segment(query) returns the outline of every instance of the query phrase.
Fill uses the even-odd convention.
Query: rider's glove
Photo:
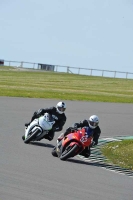
[[[68,127],[66,130],[66,133],[70,133],[75,131],[76,130],[72,127]]]
[[[75,129],[79,128],[78,127],[78,123],[75,123],[74,126]]]

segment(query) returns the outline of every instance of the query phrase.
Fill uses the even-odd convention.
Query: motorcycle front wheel
[[[34,139],[32,138],[35,138],[38,133],[40,133],[40,130],[38,129],[34,130],[36,131],[31,132],[31,135],[30,133],[24,141],[24,143],[28,144],[30,142]]]
[[[79,146],[75,144],[75,145],[71,147],[71,146],[66,147],[66,148],[63,152],[60,157],[60,160],[65,160],[71,157],[75,157],[73,156],[77,155],[77,153],[79,150]]]

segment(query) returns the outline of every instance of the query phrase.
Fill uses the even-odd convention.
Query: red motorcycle
[[[71,157],[73,157],[77,155],[85,149],[85,147],[87,147],[91,145],[93,141],[93,136],[92,129],[91,129],[88,127],[84,128],[80,129],[82,130],[76,130],[72,133],[70,133],[66,136],[53,148],[52,153],[53,156],[58,157],[62,160],[65,160]]]

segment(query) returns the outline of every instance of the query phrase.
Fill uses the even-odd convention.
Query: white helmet
[[[94,115],[90,116],[88,123],[89,121],[89,127],[93,129],[94,129],[98,126],[99,122],[99,120],[98,116]]]
[[[59,114],[63,114],[66,109],[66,104],[63,102],[58,102],[56,106],[56,109]]]

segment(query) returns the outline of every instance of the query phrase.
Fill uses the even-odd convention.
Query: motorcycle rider
[[[89,117],[89,120],[86,119],[81,121],[78,123],[74,123],[74,125],[73,126],[66,129],[65,133],[60,135],[57,140],[57,142],[60,142],[63,138],[65,136],[72,132],[73,132],[79,128],[89,128],[90,130],[91,132],[92,130],[93,140],[93,144],[92,142],[91,146],[87,147],[78,155],[82,155],[87,158],[90,156],[91,152],[91,151],[90,147],[93,147],[98,144],[98,140],[100,136],[101,132],[101,130],[99,126],[99,119],[97,115],[93,115]]]
[[[57,103],[56,107],[53,106],[53,107],[42,109],[44,108],[37,110],[39,111],[35,111],[32,117],[30,122],[25,124],[26,129],[27,128],[33,120],[43,115],[47,112],[48,113],[52,115],[52,116],[55,120],[55,124],[53,126],[52,130],[50,130],[48,134],[44,136],[44,138],[49,140],[49,141],[53,140],[55,132],[55,131],[57,132],[62,130],[64,125],[65,124],[67,119],[65,113],[64,113],[66,109],[66,103],[60,101],[60,102]],[[24,134],[22,137],[23,141],[25,138]]]

